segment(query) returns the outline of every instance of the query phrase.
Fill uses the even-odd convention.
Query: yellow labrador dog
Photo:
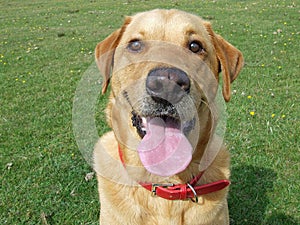
[[[94,150],[94,166],[97,176],[101,207],[100,214],[100,223],[104,225],[140,225],[169,224],[180,225],[229,224],[227,197],[230,173],[229,168],[230,156],[216,132],[221,113],[218,113],[218,90],[222,89],[221,100],[230,101],[230,85],[238,75],[243,65],[243,57],[241,52],[212,30],[210,23],[194,15],[176,10],[154,10],[148,12],[144,12],[126,18],[123,26],[97,45],[95,53],[97,64],[104,78],[102,93],[106,91],[110,82],[110,95],[106,113],[108,123],[113,130],[101,136]],[[219,72],[222,72],[222,82],[219,82]]]

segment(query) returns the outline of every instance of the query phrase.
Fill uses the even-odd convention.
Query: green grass
[[[244,53],[246,64],[244,69],[231,88],[236,91],[227,107],[229,117],[227,125],[226,141],[232,154],[232,182],[229,201],[231,224],[287,224],[291,225],[300,223],[299,142],[300,127],[299,118],[299,51],[299,6],[297,1],[149,1],[42,1],[9,1],[1,0],[0,5],[0,150],[0,224],[98,224],[99,204],[95,177],[87,182],[83,177],[93,170],[84,160],[76,144],[72,129],[72,116],[73,98],[78,84],[84,72],[93,62],[93,50],[97,43],[121,25],[123,16],[154,8],[176,8],[188,11],[210,19],[216,31],[236,46]],[[99,126],[100,134],[108,129],[103,123]],[[104,108],[105,99],[101,98],[99,108]]]

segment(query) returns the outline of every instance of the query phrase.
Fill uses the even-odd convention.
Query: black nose
[[[190,89],[190,81],[186,73],[180,69],[174,68],[157,68],[150,71],[147,77],[146,84],[146,88],[147,92],[154,100],[158,101],[165,100],[169,102],[174,104],[179,102],[185,94],[189,93]]]

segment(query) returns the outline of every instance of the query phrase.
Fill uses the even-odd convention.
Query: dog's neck
[[[151,192],[152,196],[158,196],[165,199],[172,200],[190,200],[196,203],[198,202],[198,196],[207,194],[221,190],[225,188],[230,185],[230,181],[225,179],[210,183],[201,185],[196,185],[201,178],[205,171],[201,171],[197,176],[193,177],[193,179],[188,182],[184,184],[175,184],[169,183],[165,184],[151,183],[137,182],[144,188]],[[124,167],[124,169],[126,165],[124,159],[123,153],[119,144],[118,149],[120,159]]]

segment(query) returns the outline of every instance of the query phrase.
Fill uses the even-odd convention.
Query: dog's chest
[[[138,190],[134,192],[134,196],[133,200],[138,208],[139,216],[141,219],[141,224],[150,225],[156,224],[159,225],[171,224],[182,225],[190,225],[188,224],[194,225],[198,223],[195,221],[201,221],[196,217],[201,217],[202,213],[201,212],[201,206],[191,202],[191,201],[174,200],[174,201],[170,200],[166,200],[159,197],[152,197],[150,192],[146,191],[139,187]],[[132,213],[136,213],[136,211]]]

